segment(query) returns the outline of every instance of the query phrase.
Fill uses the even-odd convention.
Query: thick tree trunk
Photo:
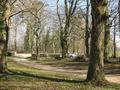
[[[68,39],[67,41],[68,37],[68,34],[69,24],[71,24],[66,22],[66,24],[64,30],[61,30],[60,33],[60,38],[62,51],[62,58],[66,58],[68,55]],[[62,29],[62,28],[61,27],[61,29]]]
[[[62,51],[62,58],[68,57],[67,56],[68,52],[67,41],[63,34],[63,33],[62,29],[60,33],[60,38]]]
[[[68,52],[69,44],[68,43],[69,31],[71,20],[72,17],[76,9],[77,5],[77,4],[79,0],[71,0],[69,3],[69,0],[64,0],[65,10],[65,17],[66,17],[64,31],[63,30],[62,40],[61,38],[62,42],[62,45],[61,43],[62,46],[61,45],[62,48],[62,57],[65,58],[68,56]]]
[[[0,34],[0,73],[6,72],[5,71],[6,67],[5,60],[5,56],[6,52],[5,54],[6,48],[5,50],[6,45],[6,41],[7,40],[3,39],[3,36],[2,38]],[[0,32],[2,34],[4,32]]]
[[[63,45],[62,49],[63,47],[63,55],[62,53],[63,56],[61,57],[66,58],[68,55],[68,34],[70,23],[70,18],[67,18],[66,20],[66,24],[64,29],[63,40],[64,41],[62,41],[64,45]]]
[[[1,0],[0,3],[0,73],[1,73],[5,72],[6,68],[6,62],[5,61],[7,49],[8,37],[9,26],[8,25],[9,17],[10,13],[9,12],[10,10],[8,0],[4,1],[5,0]]]
[[[103,56],[104,52],[103,54],[104,50],[104,31],[105,25],[104,25],[106,20],[108,19],[107,7],[108,1],[106,0],[91,0],[91,5],[92,9],[91,7],[92,19],[92,24],[91,39],[91,45],[90,58],[89,67],[87,75],[87,79],[85,80],[89,81],[93,81],[97,82],[106,80],[105,79],[104,72],[104,65],[103,60],[104,54]]]

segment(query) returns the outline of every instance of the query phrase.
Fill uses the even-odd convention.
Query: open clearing
[[[2,74],[0,76],[0,90],[120,90],[120,86],[119,79],[120,81],[119,65],[117,64],[115,64],[111,66],[111,64],[107,64],[107,65],[105,68],[106,75],[106,79],[110,81],[111,83],[105,86],[101,86],[100,82],[97,86],[92,86],[94,85],[84,83],[84,81],[86,77],[88,63],[84,62],[76,62],[64,60],[56,60],[48,58],[41,58],[41,60],[33,60],[25,59],[28,57],[19,57],[15,56],[17,57],[8,57],[8,69],[9,69],[8,73]]]
[[[54,71],[64,73],[69,73],[80,76],[83,78],[87,78],[86,77],[87,72],[88,64],[87,62],[80,62],[64,61],[56,60],[52,59],[54,60],[49,60],[49,58],[42,58],[42,60],[31,60],[29,61],[28,59],[24,59],[29,57],[32,55],[28,54],[17,54],[16,57],[12,58],[14,61],[17,61],[17,63],[30,67],[38,69],[41,69],[49,71]],[[120,84],[120,64],[105,64],[105,68],[106,78],[109,82],[118,83]]]

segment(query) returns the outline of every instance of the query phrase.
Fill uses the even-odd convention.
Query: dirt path
[[[86,74],[87,72],[87,70],[68,70],[64,69],[61,67],[56,67],[49,65],[43,65],[39,63],[38,65],[37,63],[27,60],[28,59],[23,59],[15,57],[13,58],[12,59],[18,63],[26,66],[31,67],[38,69],[46,70],[51,71],[61,72],[68,73],[80,73],[78,74],[82,73],[80,74]]]
[[[13,59],[12,57],[13,60],[20,64],[30,67],[38,69],[40,69],[48,71],[52,71],[64,73],[70,73],[78,75],[78,76],[81,75],[81,77],[86,78],[87,70],[75,70],[65,69],[62,67],[56,67],[49,65],[41,65],[40,63],[38,64],[34,62],[27,60],[28,59],[14,57]],[[120,84],[120,74],[106,74],[106,78],[109,82],[118,83]]]

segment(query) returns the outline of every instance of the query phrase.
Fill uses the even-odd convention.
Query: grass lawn
[[[38,58],[38,60],[33,59],[29,58],[28,58],[31,62],[35,62],[35,63],[44,65],[48,65],[56,67],[61,67],[65,69],[65,68],[69,69],[78,70],[84,69],[82,70],[87,70],[89,65],[88,64],[90,63],[86,62],[81,61],[83,62],[81,62],[72,60],[67,58],[65,59],[58,60],[54,58],[50,57],[40,57],[42,58]],[[111,58],[109,63],[107,63],[109,62],[105,63],[105,69],[115,69],[113,68],[119,69],[120,67],[120,62],[117,61],[116,63],[116,59]]]
[[[84,78],[73,76],[75,75],[69,74],[65,74],[58,72],[51,71],[39,70],[37,69],[24,66],[17,63],[15,61],[9,60],[8,63],[8,67],[9,71],[8,72],[4,74],[0,74],[0,90],[120,90],[120,85],[118,84],[109,84],[105,86],[94,86],[90,84],[84,82]]]

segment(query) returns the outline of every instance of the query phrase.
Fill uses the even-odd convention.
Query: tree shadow
[[[120,69],[108,69],[110,70],[105,70],[105,74],[109,74],[116,75],[120,75]]]
[[[38,79],[52,81],[56,82],[60,82],[73,83],[84,83],[86,81],[84,80],[70,80],[58,78],[54,77],[56,78],[52,77],[50,77],[37,75],[31,74],[26,72],[20,71],[19,72],[17,71],[9,70],[9,72],[7,72],[3,75],[2,76],[3,77],[6,75],[12,75],[19,76],[30,77]],[[1,76],[0,76],[0,77],[1,77]]]

